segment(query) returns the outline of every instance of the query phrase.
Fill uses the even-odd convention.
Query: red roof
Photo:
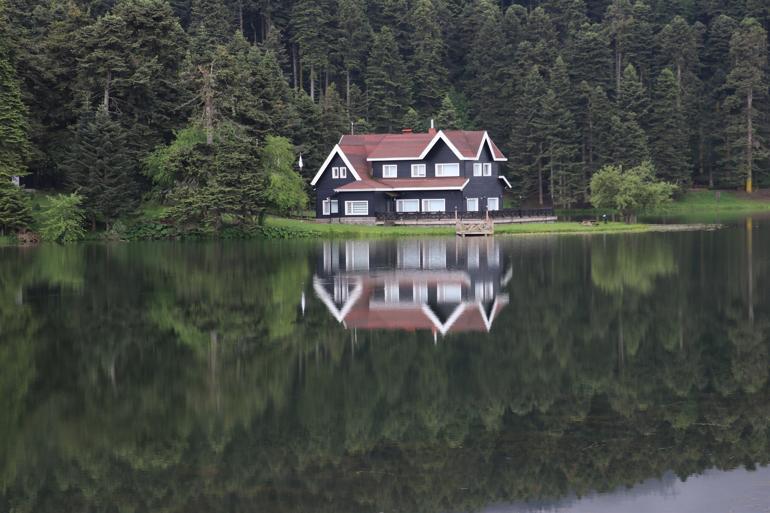
[[[439,139],[446,143],[461,160],[475,160],[481,151],[483,146],[488,142],[494,160],[507,160],[485,131],[470,131],[452,130],[450,131],[439,131],[435,134],[426,133],[344,135],[342,136],[335,151],[339,150],[361,180],[371,179],[371,161],[396,159],[407,160],[421,160]],[[334,156],[333,151],[312,182],[314,184]]]
[[[377,180],[367,177],[361,180],[348,183],[335,189],[335,191],[351,191],[370,190],[374,189],[387,191],[388,190],[419,190],[423,189],[430,190],[442,189],[457,190],[462,190],[469,180],[465,177],[449,178],[433,178],[411,179],[383,179]]]

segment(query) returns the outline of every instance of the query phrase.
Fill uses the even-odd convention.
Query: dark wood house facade
[[[454,213],[479,212],[502,209],[503,188],[511,186],[499,170],[500,162],[507,160],[485,131],[437,131],[432,129],[427,133],[344,135],[330,153],[311,183],[316,190],[316,214],[319,219],[355,222],[365,221],[386,213]]]

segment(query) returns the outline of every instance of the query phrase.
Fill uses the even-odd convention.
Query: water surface
[[[768,386],[770,221],[757,219],[714,232],[497,238],[493,240],[413,239],[386,241],[151,243],[0,248],[0,512],[189,512],[288,511],[327,512],[713,511],[760,512],[769,510],[770,390]]]

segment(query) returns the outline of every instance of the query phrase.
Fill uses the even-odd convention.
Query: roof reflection
[[[494,239],[434,239],[428,240],[325,242],[313,281],[314,292],[335,319],[349,329],[418,331],[427,330],[443,335],[454,332],[489,332],[500,311],[509,303],[509,297],[503,290],[512,277],[512,268],[504,266],[499,245]]]

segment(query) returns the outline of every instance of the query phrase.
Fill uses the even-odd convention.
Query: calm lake
[[[146,243],[0,248],[0,512],[422,512],[759,513],[770,507],[770,413],[770,219],[753,218],[715,231],[615,235],[373,241]]]

